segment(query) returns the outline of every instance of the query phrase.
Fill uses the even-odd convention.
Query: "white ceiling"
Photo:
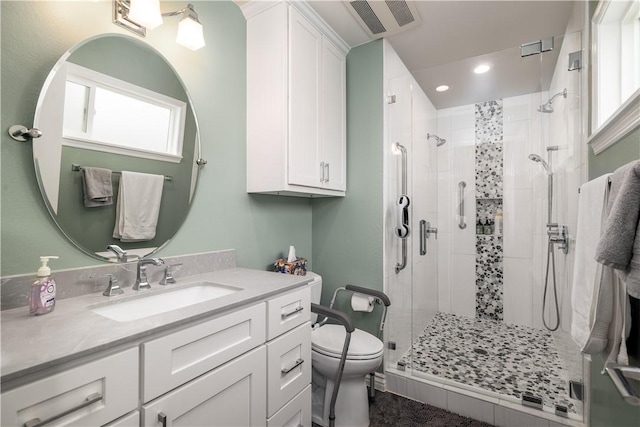
[[[519,57],[521,44],[564,34],[573,8],[576,1],[490,1],[480,0],[458,1],[451,0],[439,1],[415,1],[422,23],[418,27],[390,36],[388,40],[434,105],[439,109],[544,90],[548,87],[563,37],[555,37],[555,51],[524,58]],[[342,1],[330,0],[307,0],[313,8],[352,48],[371,41]],[[485,75],[473,75],[472,70],[479,61],[493,64],[493,69]],[[449,91],[440,93],[433,90],[440,84],[451,86]]]

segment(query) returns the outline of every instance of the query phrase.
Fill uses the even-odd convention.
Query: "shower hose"
[[[542,320],[545,327],[550,331],[555,331],[558,329],[560,321],[559,316],[559,310],[557,292],[556,280],[555,257],[553,247],[553,243],[549,237],[548,245],[547,260],[544,290],[543,295],[542,316]],[[551,261],[553,277],[553,289],[555,305],[556,318],[556,322],[554,326],[550,327],[547,323],[545,317],[546,306],[548,285],[549,283],[549,269],[550,261]]]

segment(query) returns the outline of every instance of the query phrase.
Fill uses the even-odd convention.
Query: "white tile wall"
[[[470,397],[457,393],[449,391],[447,395],[447,410],[458,414],[476,419],[493,425],[495,421],[494,414],[494,404],[478,399]]]
[[[450,276],[451,292],[450,296],[451,306],[451,312],[455,314],[471,317],[475,317],[475,290],[476,286],[475,275],[475,255],[461,254],[452,253],[451,257]]]
[[[503,287],[504,307],[504,321],[507,323],[530,326],[533,324],[532,315],[533,302],[532,287],[532,268],[530,259],[516,258],[510,258],[504,257],[503,264],[504,283]]]
[[[504,230],[503,243],[504,241],[504,257],[521,258],[532,259],[532,253],[533,218],[532,211],[533,207],[532,196],[532,190],[530,189],[517,189],[505,190],[503,202],[504,210],[503,214]]]

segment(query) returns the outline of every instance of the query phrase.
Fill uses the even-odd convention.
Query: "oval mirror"
[[[42,131],[42,137],[33,140],[33,155],[37,179],[42,196],[55,223],[72,243],[91,256],[106,261],[117,261],[115,253],[106,248],[114,244],[127,251],[129,260],[152,254],[171,239],[185,220],[194,195],[199,170],[200,146],[196,116],[188,94],[180,78],[169,63],[154,49],[138,40],[123,35],[107,34],[85,40],[72,48],[53,67],[41,91],[35,113],[34,126]],[[162,189],[153,192],[127,173],[127,195],[139,193],[133,203],[119,202],[130,198],[119,198],[123,171],[164,176]],[[113,238],[118,207],[121,222],[132,212],[138,212],[143,219],[145,232],[122,233],[120,238]],[[91,167],[112,170],[110,187],[107,180],[90,182]],[[85,198],[85,173],[90,188]],[[157,224],[153,230],[153,215],[157,215]],[[105,171],[98,170],[98,178],[103,178]],[[113,195],[108,197],[109,186]],[[139,202],[150,197],[149,202]]]

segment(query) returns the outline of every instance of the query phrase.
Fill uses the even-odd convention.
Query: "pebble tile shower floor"
[[[404,363],[407,371],[420,372],[519,399],[525,393],[542,397],[544,406],[554,408],[557,403],[566,406],[570,413],[582,414],[582,403],[569,398],[568,389],[569,370],[564,367],[551,332],[490,320],[470,318],[453,314],[437,313],[427,327],[413,342],[413,352],[409,351],[400,359],[399,364]]]

